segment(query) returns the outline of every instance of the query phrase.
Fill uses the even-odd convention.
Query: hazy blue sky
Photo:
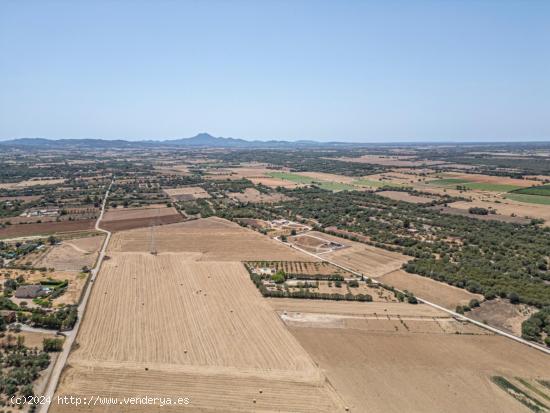
[[[529,140],[550,138],[550,1],[350,1],[135,1],[54,1],[0,0],[0,137],[92,137],[141,139],[146,138],[187,137],[205,130],[215,135],[249,138],[309,138],[362,141],[465,139]]]

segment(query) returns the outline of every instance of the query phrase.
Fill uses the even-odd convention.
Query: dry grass
[[[378,281],[401,290],[407,290],[419,297],[454,311],[457,305],[465,305],[469,303],[471,299],[483,300],[483,296],[478,294],[471,293],[466,290],[414,274],[408,273],[402,270],[397,270],[377,278]]]
[[[53,280],[61,281],[68,280],[69,284],[66,291],[60,296],[53,300],[53,305],[58,306],[78,303],[84,285],[87,277],[86,275],[76,271],[49,271],[43,272],[27,270],[13,269],[0,270],[0,282],[2,283],[9,278],[14,279],[21,275],[25,278],[25,283],[32,284],[37,284],[42,281]],[[23,299],[12,297],[11,300],[18,304],[22,302],[26,302],[28,307],[40,307],[31,301],[33,299]]]
[[[239,201],[244,203],[248,202],[255,203],[270,203],[284,201],[290,198],[282,194],[275,192],[267,194],[262,193],[254,188],[246,188],[243,193],[237,192],[233,193],[229,193],[228,196]]]
[[[429,198],[431,197],[412,195],[406,192],[396,191],[380,191],[382,192],[377,192],[377,196],[378,195],[395,200],[399,201],[403,201],[418,204],[422,204],[429,203],[436,198]]]
[[[210,198],[210,196],[203,188],[199,187],[183,187],[179,188],[175,188],[163,189],[166,194],[172,198],[179,200],[192,200],[199,199]]]
[[[308,234],[334,242],[344,244],[345,248],[321,254],[326,259],[370,277],[378,277],[384,274],[401,268],[402,264],[408,262],[411,258],[399,253],[389,251],[361,243],[348,240],[330,235],[313,231]]]
[[[445,162],[441,161],[421,160],[411,160],[412,156],[393,156],[371,155],[362,155],[364,156],[352,158],[352,157],[337,158],[337,160],[348,162],[364,163],[371,164],[381,165],[385,166],[408,167],[421,166],[425,165],[427,166],[441,164]]]
[[[344,315],[353,315],[365,317],[378,317],[381,319],[387,319],[387,317],[395,317],[399,316],[430,319],[448,317],[447,313],[436,309],[427,305],[421,304],[414,305],[405,303],[393,302],[371,302],[367,303],[363,302],[335,301],[280,298],[272,298],[267,301],[273,309],[279,312],[285,312],[312,313]]]
[[[59,244],[49,248],[45,254],[41,255],[38,259],[33,262],[33,266],[40,268],[40,267],[53,268],[59,271],[80,271],[84,265],[91,269],[97,258],[97,254],[104,240],[104,236],[91,236],[93,237],[78,238],[64,241]]]
[[[6,183],[0,184],[0,189],[10,189],[25,188],[34,186],[45,185],[56,185],[64,183],[66,179],[41,179],[35,178],[37,179],[30,179],[15,183]]]
[[[488,201],[480,200],[473,200],[472,202],[460,201],[449,204],[452,208],[467,209],[474,207],[493,208],[498,214],[510,216],[514,214],[519,217],[538,218],[546,221],[546,226],[550,226],[550,208],[548,205],[532,204],[522,203],[514,200],[491,197]],[[494,202],[498,200],[500,202]]]
[[[287,180],[282,179],[267,177],[251,177],[246,179],[248,179],[256,185],[261,184],[268,187],[273,188],[281,187],[286,188],[295,188],[300,187],[305,185],[301,184]]]

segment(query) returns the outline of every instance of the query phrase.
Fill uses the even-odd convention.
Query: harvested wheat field
[[[153,395],[159,397],[189,397],[192,403],[184,409],[196,412],[250,412],[254,411],[309,412],[331,412],[344,411],[343,403],[320,371],[255,289],[241,263],[187,261],[188,254],[119,253],[106,262],[94,286],[89,307],[77,340],[77,348],[71,355],[58,389],[58,395],[80,395],[95,394],[116,397]],[[148,406],[127,406],[126,411],[181,411],[181,407]],[[94,411],[93,407],[81,407],[53,405],[52,412]],[[98,411],[117,412],[120,406],[102,407]]]
[[[529,224],[532,220],[521,217],[497,214],[490,213],[486,215],[474,214],[470,213],[468,209],[457,208],[440,206],[435,206],[431,208],[443,214],[457,215],[479,220],[488,221],[498,221],[517,224],[524,225]]]
[[[435,200],[435,198],[431,198],[426,196],[413,195],[406,192],[398,191],[382,191],[375,194],[395,200],[418,204],[422,204],[429,203]]]
[[[424,160],[417,160],[415,156],[392,156],[370,155],[364,155],[359,157],[348,157],[336,158],[336,160],[347,162],[361,163],[400,167],[428,166],[442,164],[446,163],[442,161]]]
[[[278,312],[311,313],[345,315],[351,315],[365,317],[377,317],[381,319],[401,316],[421,319],[448,318],[448,314],[433,307],[423,304],[416,305],[398,302],[364,302],[321,300],[296,299],[292,298],[271,298],[266,300],[271,307]]]
[[[72,239],[64,241],[48,249],[46,253],[40,256],[37,260],[32,263],[34,267],[39,267],[53,268],[58,271],[80,271],[85,265],[89,268],[93,267],[97,258],[98,252],[104,240],[104,235]]]
[[[281,261],[285,260],[298,261],[317,261],[317,259],[287,247],[278,242],[256,232],[242,227],[232,222],[216,217],[210,217],[181,223],[146,229],[138,229],[115,234],[111,240],[109,252],[124,252],[133,251],[146,252],[150,250],[151,240],[153,236],[156,252],[184,252],[192,259],[199,261],[247,261],[264,260]]]
[[[418,412],[426,413],[501,412],[531,412],[527,408],[501,390],[490,380],[491,376],[500,375],[511,377],[549,378],[549,363],[547,355],[500,336],[474,333],[464,334],[429,332],[418,333],[401,331],[377,332],[352,328],[314,328],[293,326],[290,330],[327,375],[328,379],[349,405],[352,412],[387,413]]]
[[[186,201],[199,199],[210,198],[210,195],[203,188],[199,187],[183,187],[179,188],[169,188],[163,190],[167,195],[174,199],[179,200]]]
[[[402,270],[397,270],[377,278],[375,280],[394,287],[400,290],[407,290],[413,293],[418,297],[439,305],[454,311],[457,305],[467,305],[472,299],[476,299],[481,302],[484,298],[483,295],[471,293],[467,290],[452,286],[429,278],[414,274],[408,273]]]
[[[345,245],[347,247],[322,254],[323,258],[370,277],[378,277],[384,274],[401,268],[402,264],[407,262],[412,258],[399,253],[386,250],[365,244],[348,240],[327,234],[311,231],[307,235],[318,237],[336,243]]]
[[[12,183],[0,183],[0,189],[9,189],[24,188],[36,186],[47,185],[57,185],[65,182],[65,179],[43,179],[36,178],[32,179],[26,180],[20,182]]]
[[[475,200],[471,202],[464,201],[460,201],[449,204],[450,207],[455,208],[464,209],[466,210],[473,207],[493,208],[498,214],[510,216],[513,214],[518,217],[522,217],[543,219],[545,222],[545,226],[550,226],[550,207],[547,205],[523,203],[509,199],[505,199],[491,198],[492,201],[487,201]]]
[[[244,203],[248,202],[255,203],[270,203],[288,200],[290,198],[282,194],[276,192],[268,193],[263,193],[254,188],[247,188],[242,192],[229,193],[228,195],[229,197]]]
[[[300,187],[305,185],[301,184],[287,180],[277,178],[267,177],[251,177],[246,179],[248,179],[256,185],[261,184],[268,187],[275,188],[279,187],[288,188],[295,188]]]

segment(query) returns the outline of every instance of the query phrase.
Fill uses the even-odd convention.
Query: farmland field
[[[350,406],[350,411],[376,413],[426,412],[431,413],[462,413],[466,411],[487,412],[531,412],[527,408],[502,391],[491,382],[491,376],[497,374],[548,379],[547,356],[543,354],[502,337],[485,334],[479,329],[468,334],[445,333],[437,330],[429,331],[425,325],[422,332],[415,332],[412,321],[403,320],[411,331],[380,328],[376,331],[353,328],[327,328],[308,326],[299,327],[294,324],[290,330],[313,358],[326,373],[329,380]]]
[[[355,190],[359,189],[356,186],[340,182],[335,182],[320,180],[315,179],[308,176],[301,175],[297,173],[281,172],[271,172],[266,174],[273,178],[291,181],[297,184],[308,185],[316,185],[323,189],[332,191],[351,190]]]
[[[539,186],[535,186],[526,188],[524,188],[514,191],[515,194],[537,195],[540,196],[550,196],[550,185],[543,185]]]
[[[550,196],[544,195],[533,195],[513,192],[506,194],[506,198],[521,202],[523,202],[531,204],[550,205]]]
[[[372,179],[362,178],[355,181],[354,180],[354,185],[370,187],[375,188],[392,187],[390,186],[399,187],[404,185],[399,183],[394,182],[378,181]]]
[[[149,227],[155,225],[162,225],[175,223],[183,221],[183,217],[175,208],[162,206],[151,208],[119,208],[107,211],[102,222],[102,227],[110,231],[119,231],[137,228]]]
[[[246,263],[252,268],[267,267],[283,271],[288,275],[293,276],[297,275],[302,276],[323,276],[338,275],[344,277],[353,277],[351,273],[324,261],[309,262],[307,261],[250,261]]]
[[[428,203],[432,202],[435,198],[431,198],[426,196],[413,195],[407,192],[399,191],[381,191],[376,194],[382,196],[395,200],[413,203],[419,204]]]
[[[3,228],[0,228],[0,239],[11,237],[19,237],[33,235],[45,235],[58,233],[82,231],[85,230],[92,230],[95,225],[95,220],[90,219],[88,220],[66,221],[23,224],[8,225]]]
[[[229,193],[228,196],[237,200],[244,203],[247,202],[263,202],[270,203],[287,200],[289,198],[281,194],[275,192],[268,194],[263,193],[253,188],[247,188],[242,192]]]
[[[334,251],[323,253],[323,258],[363,274],[370,277],[377,277],[400,268],[404,263],[408,262],[411,258],[399,253],[389,251],[372,246],[348,240],[327,234],[312,231],[307,234],[318,237],[328,241],[345,245],[346,248],[339,249]]]
[[[210,196],[203,188],[199,187],[183,187],[181,188],[170,188],[164,189],[165,193],[172,198],[179,200],[191,200],[209,198]]]
[[[92,268],[96,260],[98,251],[104,239],[104,236],[92,236],[94,237],[77,238],[64,241],[57,245],[50,247],[48,251],[40,256],[33,264],[36,267],[42,267],[53,268],[59,271],[80,271],[82,267],[86,266]]]
[[[142,252],[149,251],[152,236],[154,237],[156,250],[160,252],[184,252],[190,257],[199,261],[248,261],[261,260],[318,261],[314,257],[292,250],[276,241],[253,231],[245,229],[234,223],[220,218],[212,217],[213,218],[202,219],[157,227],[153,230],[146,228],[127,231],[113,236],[109,247],[109,252],[128,252],[137,251]]]
[[[503,215],[532,218],[537,218],[545,220],[547,226],[550,225],[550,208],[541,204],[533,204],[521,202],[524,197],[532,197],[532,195],[509,194],[506,195],[507,199],[493,199],[490,201],[475,200],[472,202],[460,201],[449,204],[449,207],[467,210],[472,207],[492,208],[499,214]],[[510,196],[520,199],[509,199]]]
[[[450,178],[446,179],[433,180],[426,183],[437,186],[451,187],[462,186],[468,189],[475,190],[483,191],[504,192],[509,192],[521,188],[520,186],[514,185],[493,183],[483,182],[475,182],[467,179],[457,178]]]
[[[236,411],[327,412],[343,411],[343,402],[325,380],[324,376],[254,288],[243,265],[237,262],[197,262],[190,259],[196,247],[179,253],[161,253],[154,255],[139,251],[141,244],[134,244],[134,252],[110,252],[112,258],[106,262],[95,284],[88,310],[77,340],[78,346],[71,355],[58,390],[59,395],[107,394],[116,397],[153,395],[175,397],[183,394],[191,399],[191,404],[186,410],[199,412]],[[130,411],[181,411],[172,407],[137,406]],[[173,244],[170,231],[156,235],[161,243]],[[53,405],[53,412],[75,411],[73,406]],[[116,237],[123,238],[127,235],[133,240],[137,231],[119,232]],[[230,235],[224,242],[229,246],[233,240]],[[119,411],[115,407],[103,411]],[[94,410],[81,407],[80,411]]]
[[[398,270],[387,274],[375,279],[376,280],[401,290],[407,290],[413,293],[417,296],[454,311],[457,305],[467,305],[473,299],[483,300],[483,296],[478,294],[474,294],[462,289],[418,275],[408,273],[402,270]]]

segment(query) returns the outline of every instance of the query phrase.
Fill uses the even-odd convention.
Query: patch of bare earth
[[[101,227],[110,231],[120,231],[139,228],[176,223],[184,220],[183,216],[174,208],[163,205],[155,208],[129,208],[108,210],[105,214],[104,218],[101,223]]]
[[[521,326],[523,322],[528,319],[531,315],[537,311],[536,308],[522,304],[516,305],[510,303],[509,300],[497,299],[483,302],[479,307],[473,309],[465,315],[476,320],[490,325],[506,331],[517,336],[521,336]]]

